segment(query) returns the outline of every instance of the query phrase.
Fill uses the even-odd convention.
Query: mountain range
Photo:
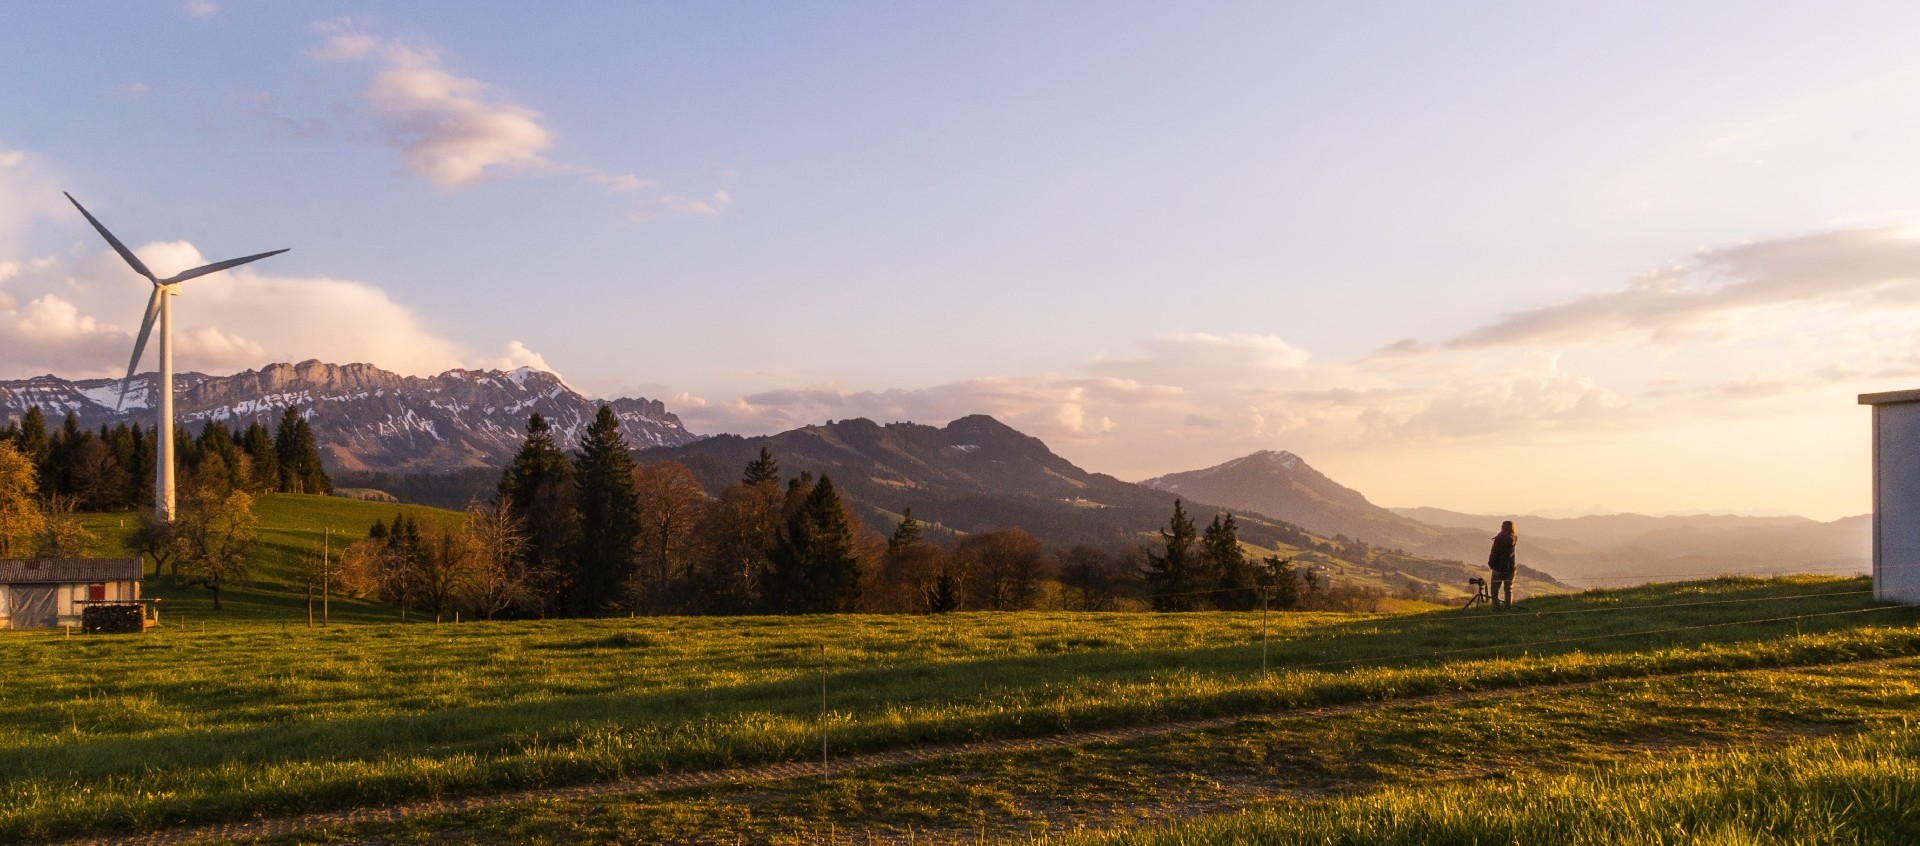
[[[1012,526],[1023,528],[1053,547],[1157,544],[1171,517],[1176,496],[1075,466],[1042,443],[988,416],[974,414],[940,427],[911,423],[878,424],[865,419],[842,420],[760,437],[719,435],[683,445],[642,450],[636,456],[643,464],[673,460],[689,468],[711,494],[738,480],[745,466],[765,448],[777,459],[786,478],[804,472],[828,476],[872,529],[890,532],[907,508],[934,533],[971,533]],[[1202,530],[1218,513],[1235,513],[1240,540],[1293,557],[1301,566],[1312,566],[1345,582],[1398,590],[1411,580],[1437,585],[1448,594],[1485,569],[1480,565],[1392,551],[1351,538],[1339,541],[1280,519],[1189,499],[1186,509]],[[1568,590],[1545,574],[1530,570],[1531,591]]]
[[[537,412],[548,419],[562,448],[571,450],[603,401],[617,413],[627,442],[640,446],[675,445],[698,440],[660,401],[644,399],[591,400],[568,387],[554,374],[530,368],[507,371],[452,370],[430,377],[404,376],[364,363],[337,365],[312,360],[296,364],[279,363],[225,377],[183,372],[175,376],[176,424],[196,434],[210,420],[236,429],[256,420],[271,428],[288,406],[305,413],[330,471],[423,472],[503,466],[519,448],[529,416]],[[29,406],[39,406],[51,428],[71,412],[88,429],[125,422],[151,426],[150,400],[158,375],[141,373],[132,380],[122,402],[119,379],[66,380],[52,375],[0,382],[0,419],[18,419]]]
[[[1720,515],[1655,517],[1628,514],[1561,519],[1516,515],[1475,515],[1430,508],[1387,509],[1316,471],[1297,455],[1269,450],[1210,467],[1146,480],[1142,485],[1290,521],[1319,534],[1356,537],[1423,556],[1484,561],[1490,539],[1504,520],[1514,520],[1522,538],[1522,562],[1584,587],[1733,574],[1767,575],[1798,572],[1865,573],[1871,565],[1870,516],[1862,515],[1824,523],[1800,517],[1753,517]]]
[[[1162,476],[1136,484],[1078,468],[1037,440],[986,416],[961,417],[946,426],[847,420],[762,437],[696,436],[656,399],[589,399],[544,370],[452,370],[430,377],[403,376],[367,364],[275,364],[225,377],[186,372],[175,376],[177,421],[191,433],[213,420],[236,428],[256,419],[271,427],[289,405],[305,412],[329,470],[416,501],[457,507],[491,492],[498,472],[519,448],[529,414],[547,417],[562,449],[570,452],[602,402],[612,408],[642,461],[675,460],[689,467],[711,493],[732,482],[764,445],[790,476],[803,471],[830,475],[870,525],[885,532],[908,507],[937,532],[967,533],[1019,525],[1053,546],[1155,543],[1177,496],[1202,527],[1219,511],[1236,513],[1243,540],[1390,590],[1413,579],[1453,586],[1481,572],[1489,537],[1506,518],[1521,526],[1523,577],[1558,590],[1546,572],[1583,587],[1731,573],[1864,572],[1870,563],[1869,516],[1823,523],[1796,517],[1655,517],[1624,515],[1570,519],[1466,514],[1430,508],[1388,509],[1329,478],[1290,452],[1259,452],[1209,468]],[[0,419],[16,419],[35,404],[53,427],[70,411],[86,429],[128,421],[150,426],[149,400],[156,376],[147,373],[132,380],[123,403],[118,379],[65,380],[52,375],[0,382]]]

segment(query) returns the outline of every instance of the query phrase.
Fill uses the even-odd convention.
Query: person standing
[[[1495,608],[1512,607],[1512,584],[1517,567],[1516,549],[1518,537],[1511,520],[1503,522],[1500,533],[1494,537],[1488,563],[1491,573],[1488,586],[1492,604]]]

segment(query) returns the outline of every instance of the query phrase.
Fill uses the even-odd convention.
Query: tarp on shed
[[[4,590],[9,594],[10,626],[16,629],[51,628],[57,624],[57,601],[58,587],[51,585],[16,585],[0,586],[0,590]]]

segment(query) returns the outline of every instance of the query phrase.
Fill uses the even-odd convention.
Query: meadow
[[[261,617],[271,604],[234,616],[190,615],[138,636],[69,637],[60,632],[0,632],[0,826],[0,842],[141,831],[203,823],[768,762],[819,760],[823,719],[832,755],[1233,715],[1281,721],[1298,709],[1340,705],[1395,706],[1424,696],[1510,694],[1567,706],[1607,686],[1668,685],[1676,692],[1644,694],[1645,720],[1601,720],[1632,743],[1663,737],[1689,743],[1765,714],[1845,712],[1848,730],[1883,729],[1885,701],[1914,702],[1910,668],[1893,677],[1824,697],[1797,697],[1774,681],[1743,691],[1744,700],[1708,690],[1820,666],[1920,655],[1920,611],[1875,605],[1866,579],[1728,579],[1533,599],[1510,613],[1318,614],[1107,614],[1035,612],[905,616],[659,618],[443,624],[363,621],[310,629],[299,619]],[[380,836],[442,839],[441,825],[512,833],[497,842],[595,840],[579,820],[619,820],[608,840],[634,836],[634,814],[660,822],[651,839],[699,839],[728,829],[727,801],[690,795],[663,806],[607,800],[557,821],[536,811],[491,812],[479,822],[408,823]],[[877,801],[870,793],[913,782],[898,772],[867,778],[854,772],[758,817],[766,841],[806,842],[809,821],[858,819],[835,809],[838,795],[870,811],[922,807],[929,818],[875,820],[877,830],[938,820],[940,808],[978,809],[980,800]],[[1389,775],[1358,782],[1367,792],[1437,790],[1413,763],[1400,776],[1357,746],[1346,763],[1323,762],[1320,771],[1376,770]],[[995,831],[1055,834],[1054,816],[1005,812]],[[1374,722],[1388,738],[1428,731],[1426,719]],[[1213,806],[1198,801],[1137,819],[1196,814]],[[1118,798],[1094,828],[1131,819]],[[1165,842],[1215,842],[1219,827],[1192,838],[1171,830]],[[1139,754],[1162,755],[1180,743],[1157,742]],[[1256,790],[1220,807],[1235,808],[1264,796]],[[1242,760],[1232,749],[1194,760]],[[1333,723],[1311,725],[1304,746]],[[1472,747],[1465,736],[1431,746]]]

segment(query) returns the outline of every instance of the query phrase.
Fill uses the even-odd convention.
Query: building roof
[[[1874,405],[1913,402],[1920,402],[1920,390],[1902,390],[1897,391],[1863,394],[1859,395],[1858,400],[1860,404]]]
[[[143,572],[139,558],[78,558],[74,559],[0,559],[0,583],[42,583],[93,582],[139,580]]]

